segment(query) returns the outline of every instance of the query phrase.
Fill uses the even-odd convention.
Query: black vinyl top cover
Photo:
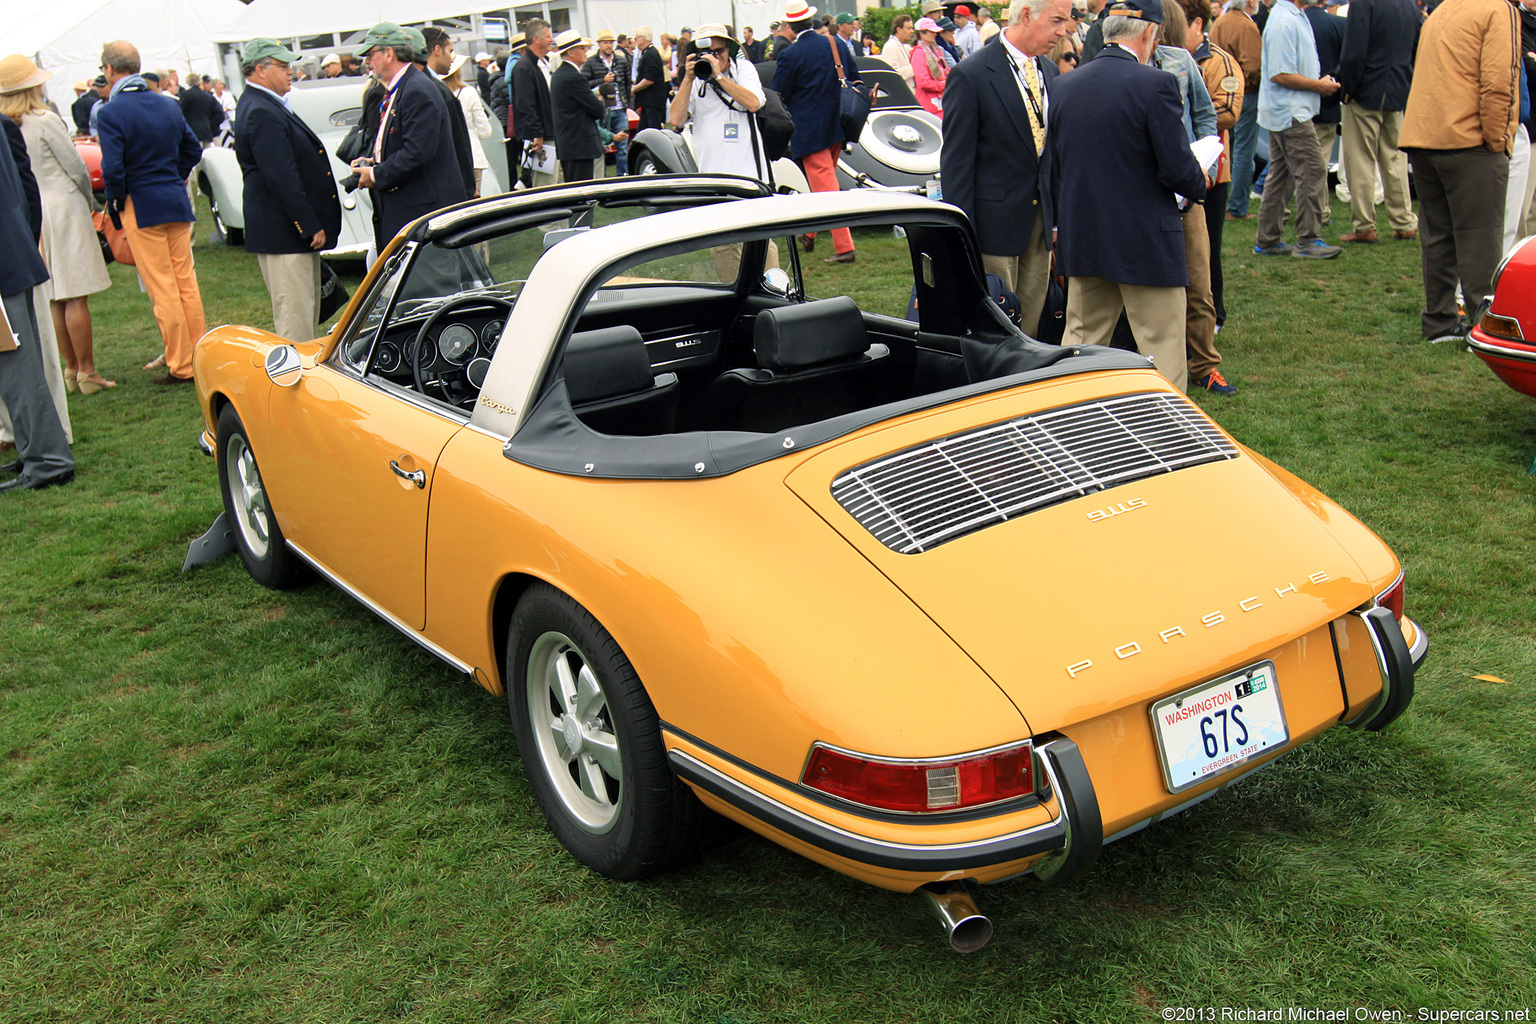
[[[572,336],[563,356],[562,370],[570,400],[577,405],[646,390],[653,386],[654,374],[641,333],[633,326],[620,325],[612,327],[577,333]]]
[[[864,353],[869,343],[862,315],[854,300],[846,295],[794,305],[764,309],[755,317],[754,350],[758,367],[770,370],[791,371],[849,358]]]

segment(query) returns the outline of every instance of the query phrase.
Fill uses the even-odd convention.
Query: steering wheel
[[[503,317],[509,316],[513,306],[513,301],[490,295],[467,295],[449,301],[432,313],[423,324],[410,346],[409,359],[415,389],[424,396],[437,398],[449,404],[460,405],[467,396],[463,393],[468,389],[467,360],[460,366],[449,365],[429,379],[424,372],[426,368],[440,362],[437,345],[425,346],[431,331],[446,316],[468,306],[501,308]]]

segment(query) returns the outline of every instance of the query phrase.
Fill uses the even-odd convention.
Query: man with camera
[[[702,26],[682,59],[683,74],[669,110],[669,121],[677,131],[692,120],[695,159],[700,171],[708,173],[727,173],[767,180],[767,163],[754,117],[765,97],[756,69],[724,25],[712,24]]]

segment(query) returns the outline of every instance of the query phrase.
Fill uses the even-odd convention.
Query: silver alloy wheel
[[[586,656],[566,635],[551,631],[540,635],[529,652],[525,680],[529,723],[538,751],[540,765],[565,810],[584,831],[600,835],[612,829],[618,817],[623,785],[621,754],[608,707],[608,699]]]
[[[245,544],[252,556],[258,560],[266,559],[270,544],[270,510],[262,481],[252,452],[241,434],[235,433],[229,440],[226,451],[225,461],[231,495],[234,499],[235,517]]]

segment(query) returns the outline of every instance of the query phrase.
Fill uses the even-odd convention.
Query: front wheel
[[[698,847],[704,808],[670,770],[655,711],[642,684],[614,638],[574,598],[541,583],[527,590],[513,614],[508,645],[508,700],[516,739],[529,783],[555,836],[580,862],[608,877],[631,881],[664,871],[689,858]]]
[[[643,149],[637,154],[632,147],[629,154],[630,175],[654,175],[660,172],[655,159],[649,151]]]
[[[242,423],[231,404],[221,410],[217,424],[217,460],[220,485],[227,522],[234,534],[241,557],[249,573],[258,582],[273,589],[289,589],[306,577],[304,564],[287,548],[282,532],[272,511],[257,463]]]

